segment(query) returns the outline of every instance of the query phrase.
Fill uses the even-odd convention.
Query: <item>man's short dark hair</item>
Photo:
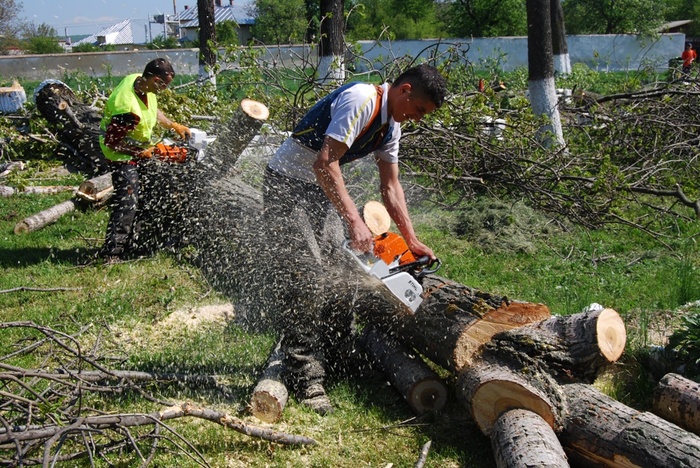
[[[416,92],[431,100],[435,104],[437,108],[441,107],[445,99],[447,92],[446,80],[440,72],[433,66],[426,64],[423,64],[406,69],[393,83],[392,86],[398,86],[404,83],[409,83]]]
[[[174,77],[175,75],[174,69],[169,61],[163,58],[158,58],[149,62],[144,69],[143,76],[146,77],[154,76],[162,78],[166,76]]]

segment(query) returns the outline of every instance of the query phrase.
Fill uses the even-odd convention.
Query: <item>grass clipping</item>
[[[465,207],[459,211],[453,226],[453,231],[458,237],[466,239],[482,248],[486,252],[490,253],[509,252],[518,252],[532,254],[537,252],[535,241],[539,238],[552,235],[560,231],[559,227],[549,219],[527,206],[522,201],[509,202],[487,197],[478,197],[473,200]]]

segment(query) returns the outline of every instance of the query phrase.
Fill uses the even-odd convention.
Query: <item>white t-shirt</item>
[[[375,85],[361,83],[350,87],[338,95],[331,105],[331,119],[324,134],[350,147],[369,122],[377,102],[377,91]],[[302,145],[290,137],[279,148],[268,164],[271,169],[286,176],[310,182],[316,183],[316,178],[313,169],[313,165],[317,158],[317,152]],[[385,83],[383,89],[381,115],[382,123],[388,122],[393,127],[391,139],[385,144],[373,152],[376,158],[391,163],[398,163],[399,140],[401,135],[400,124],[394,121],[388,114],[387,103],[389,84]]]

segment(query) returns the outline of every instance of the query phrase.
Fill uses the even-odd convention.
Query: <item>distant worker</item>
[[[688,77],[693,64],[697,58],[697,53],[693,48],[692,43],[688,42],[686,45],[681,57],[683,61],[682,70],[684,76]]]
[[[115,87],[106,104],[100,126],[103,133],[100,137],[100,144],[102,151],[112,168],[112,183],[114,190],[111,215],[107,227],[106,239],[100,253],[108,264],[123,259],[129,248],[139,201],[139,175],[137,161],[154,157],[155,145],[152,136],[156,123],[166,129],[172,129],[181,138],[190,137],[189,127],[173,122],[159,110],[156,94],[166,89],[176,75],[169,61],[158,57],[147,64],[142,74],[128,75]]]
[[[277,303],[287,375],[286,380],[301,403],[324,415],[333,409],[323,386],[328,364],[328,350],[338,354],[352,334],[352,313],[347,304],[330,307],[351,279],[346,276],[333,283],[329,270],[324,269],[325,253],[333,248],[329,227],[345,222],[351,247],[360,252],[372,251],[373,236],[348,191],[341,169],[342,165],[372,154],[378,167],[381,197],[388,211],[414,255],[435,258],[433,250],[419,240],[412,225],[399,175],[399,140],[401,136],[401,123],[409,120],[418,121],[441,106],[446,96],[446,80],[434,67],[425,64],[406,69],[394,82],[378,85],[355,82],[341,86],[316,103],[300,121],[292,134],[279,148],[269,162],[264,182],[265,213],[278,240],[278,261],[274,273]]]

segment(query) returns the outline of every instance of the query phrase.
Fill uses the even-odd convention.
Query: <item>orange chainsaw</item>
[[[187,160],[188,150],[186,147],[165,144],[161,142],[155,145],[153,152],[153,156],[166,162],[183,163]]]
[[[363,210],[363,216],[371,232],[375,234],[373,252],[359,254],[350,248],[347,240],[345,244],[345,248],[363,269],[367,273],[380,279],[389,290],[394,295],[414,312],[415,312],[422,302],[423,289],[419,279],[428,274],[434,273],[442,266],[439,258],[433,261],[427,256],[417,258],[410,250],[405,240],[398,234],[387,231],[390,223],[390,217],[383,206],[377,202],[369,202]],[[375,217],[378,210],[379,215],[389,220],[377,223]],[[381,208],[374,205],[369,207],[370,203],[379,204]]]

